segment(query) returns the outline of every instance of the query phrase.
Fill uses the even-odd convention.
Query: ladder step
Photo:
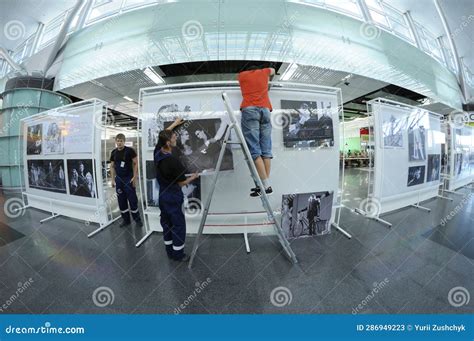
[[[226,131],[224,139],[218,159],[212,186],[210,190],[209,196],[206,201],[199,228],[195,240],[188,267],[190,269],[193,263],[199,244],[199,240],[202,235],[205,225],[207,216],[209,215],[209,209],[217,181],[217,177],[220,171],[226,145],[231,144],[240,145],[246,162],[249,168],[251,176],[255,184],[261,184],[260,179],[247,146],[244,141],[245,139],[239,125],[236,122],[233,112],[233,110],[228,102],[227,95],[223,91],[222,96],[227,112],[232,123]],[[264,191],[260,197],[262,205],[266,212],[268,221],[274,226],[279,240],[288,257],[295,263],[297,263],[297,259],[283,233],[283,231],[273,212],[267,196]],[[236,133],[239,141],[228,141],[232,128]]]

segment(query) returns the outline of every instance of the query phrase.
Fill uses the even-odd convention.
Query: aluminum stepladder
[[[206,222],[213,195],[217,182],[227,144],[237,144],[241,146],[245,160],[249,168],[252,177],[256,185],[260,188],[264,188],[263,184],[260,178],[243,135],[242,131],[231,107],[227,94],[223,91],[222,96],[228,116],[229,114],[230,124],[227,126],[217,163],[210,191],[205,203],[197,235],[193,247],[191,256],[188,267],[190,270],[193,263],[199,246],[199,242]],[[280,224],[275,218],[266,193],[263,189],[261,197],[260,198],[264,208],[267,213],[268,219],[274,226],[276,232],[280,242],[288,257],[293,263],[297,263],[297,258],[284,235]],[[229,142],[230,134],[232,129],[235,131],[238,142]]]

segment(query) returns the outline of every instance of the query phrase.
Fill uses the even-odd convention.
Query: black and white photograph
[[[49,122],[45,122],[43,125],[44,143],[43,149],[45,154],[62,154],[64,150],[63,139],[61,128],[61,123],[58,121],[53,121]]]
[[[159,191],[159,186],[158,182],[156,178],[156,168],[153,160],[146,160],[146,180],[147,202],[147,207],[158,207]]]
[[[333,197],[333,191],[317,192],[297,194],[288,194],[282,196],[282,228],[286,237],[289,239],[315,235],[324,235],[330,233],[331,229],[330,222],[332,213]]]
[[[421,161],[426,160],[426,129],[425,124],[428,114],[420,111],[411,114],[408,119],[408,137],[409,161]]]
[[[29,187],[32,188],[54,192],[59,193],[66,193],[65,172],[63,160],[27,160],[28,170],[28,175]]]
[[[42,124],[35,124],[37,125],[32,125],[27,127],[27,155],[40,155],[42,152]]]
[[[97,190],[94,171],[93,170],[93,163],[92,159],[75,159],[73,160],[67,160],[68,175],[69,187],[69,193],[73,195],[92,198],[97,198]]]
[[[427,183],[428,182],[436,181],[440,179],[441,159],[441,158],[439,154],[429,154],[428,157],[427,179]]]
[[[408,176],[407,185],[408,187],[417,185],[422,184],[425,182],[425,174],[426,166],[422,165],[424,166],[415,166],[409,167],[408,172]]]
[[[177,136],[177,146],[172,152],[178,157],[185,167],[188,175],[196,172],[201,174],[215,171],[221,147],[221,143],[224,137],[227,125],[226,120],[216,119],[200,119],[188,121],[175,129]],[[227,144],[220,171],[233,170],[233,158],[231,146]],[[166,122],[163,126],[167,127],[173,122]]]
[[[395,115],[388,113],[384,113],[383,121],[382,126],[383,140],[384,148],[403,148],[403,132],[405,128],[406,124],[406,118],[396,118]]]
[[[175,112],[180,113],[189,112],[197,109],[190,105],[181,105],[174,103],[170,104],[160,105],[154,118],[147,120],[146,135],[148,149],[153,149],[156,145],[158,141],[158,134],[163,128],[164,123],[163,119],[160,115],[168,113],[173,113]]]
[[[463,166],[463,154],[461,153],[458,153],[454,154],[454,174],[457,178],[462,172]]]
[[[283,121],[288,123],[283,126],[283,139],[285,147],[292,148],[314,147],[318,148],[325,147],[334,147],[334,137],[332,113],[335,108],[332,106],[332,102],[303,101],[281,100],[281,109],[293,109],[292,114],[284,114],[285,117]]]
[[[158,198],[159,200],[159,186],[158,182],[156,178],[156,169],[154,161],[150,161],[146,160],[146,177],[147,203],[148,207],[158,207],[159,205]],[[184,209],[192,211],[201,209],[201,186],[200,177],[192,182],[185,186],[181,187],[184,197]]]

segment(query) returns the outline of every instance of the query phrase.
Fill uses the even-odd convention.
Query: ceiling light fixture
[[[149,67],[148,67],[144,69],[144,71],[145,75],[149,77],[155,84],[161,84],[165,83],[165,82],[162,77],[151,68]]]
[[[133,99],[127,96],[124,96],[122,97],[128,101],[133,102]]]

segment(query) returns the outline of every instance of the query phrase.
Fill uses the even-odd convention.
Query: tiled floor
[[[341,226],[353,235],[351,241],[335,230],[328,236],[293,240],[292,245],[300,264],[294,265],[287,261],[275,236],[250,235],[251,254],[246,254],[242,236],[206,236],[198,254],[199,258],[190,272],[185,265],[167,260],[160,234],[154,235],[139,248],[134,246],[144,233],[135,227],[121,229],[117,224],[89,239],[87,235],[95,226],[85,226],[82,222],[60,217],[43,224],[38,223],[48,214],[29,208],[22,217],[7,220],[4,216],[0,221],[25,236],[0,245],[0,272],[0,313],[287,313],[474,313],[474,300],[457,308],[448,301],[449,291],[457,286],[474,296],[474,267],[473,216],[474,198],[470,189],[459,190],[464,196],[452,195],[454,202],[434,198],[422,204],[432,209],[431,214],[411,207],[384,215],[384,219],[393,223],[392,229],[343,209],[341,216]],[[367,171],[349,170],[346,182],[350,207],[359,203],[354,198],[366,196]],[[469,195],[469,200],[446,226],[440,226],[440,221]],[[13,300],[18,288],[31,278],[31,284]],[[110,291],[98,296],[96,289],[106,286]],[[189,249],[194,239],[190,237],[187,242]],[[2,229],[3,236],[9,232]]]

